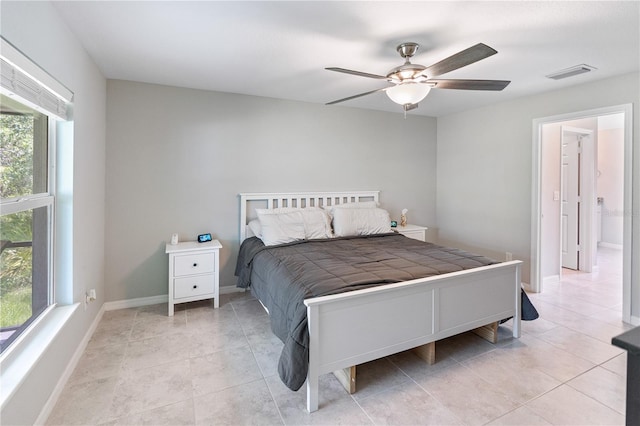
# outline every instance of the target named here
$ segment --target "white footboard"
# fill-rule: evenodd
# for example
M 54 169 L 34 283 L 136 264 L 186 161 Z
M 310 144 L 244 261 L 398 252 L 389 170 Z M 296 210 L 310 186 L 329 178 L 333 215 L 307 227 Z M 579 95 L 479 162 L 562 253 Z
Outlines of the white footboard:
M 367 289 L 304 300 L 307 307 L 310 340 L 307 385 L 307 407 L 310 413 L 318 409 L 318 379 L 320 375 L 373 360 L 454 335 L 513 316 L 513 337 L 520 337 L 521 284 L 520 279 L 521 261 L 512 261 L 453 273 Z

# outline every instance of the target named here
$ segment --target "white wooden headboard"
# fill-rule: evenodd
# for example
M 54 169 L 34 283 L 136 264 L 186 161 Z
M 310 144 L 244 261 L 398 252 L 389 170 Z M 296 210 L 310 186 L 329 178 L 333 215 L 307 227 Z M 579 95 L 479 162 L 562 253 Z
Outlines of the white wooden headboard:
M 271 209 L 283 207 L 292 207 L 296 208 L 329 206 L 352 202 L 372 201 L 379 202 L 379 191 L 343 191 L 339 192 L 313 192 L 291 193 L 240 193 L 240 243 L 247 237 L 247 225 L 250 220 L 257 218 L 255 212 L 255 208 L 264 208 Z

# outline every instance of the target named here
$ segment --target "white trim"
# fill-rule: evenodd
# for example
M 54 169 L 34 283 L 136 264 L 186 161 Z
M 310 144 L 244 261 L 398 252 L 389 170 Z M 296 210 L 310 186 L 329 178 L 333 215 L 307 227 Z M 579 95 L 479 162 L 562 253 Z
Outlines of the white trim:
M 630 324 L 631 324 L 635 326 L 640 326 L 640 317 L 632 316 L 630 316 Z
M 47 206 L 52 206 L 54 202 L 54 196 L 47 194 L 36 194 L 34 195 L 29 195 L 14 199 L 4 200 L 0 203 L 2 210 L 2 215 L 6 215 Z
M 160 295 L 148 297 L 120 300 L 119 301 L 105 302 L 103 306 L 105 311 L 109 311 L 123 309 L 138 307 L 157 304 L 164 303 L 168 303 L 168 295 Z
M 533 292 L 542 292 L 543 284 L 540 277 L 541 271 L 541 191 L 540 185 L 542 136 L 541 131 L 542 125 L 590 117 L 595 117 L 623 112 L 625 116 L 624 137 L 624 212 L 632 212 L 633 204 L 633 137 L 633 104 L 628 104 L 619 105 L 563 114 L 547 117 L 537 118 L 532 121 L 532 177 L 531 242 L 531 260 L 530 283 Z M 624 215 L 623 234 L 623 305 L 622 310 L 623 322 L 631 323 L 632 293 L 631 295 L 633 259 L 632 252 L 633 214 Z
M 105 311 L 104 304 L 100 309 L 94 320 L 76 349 L 73 355 L 70 359 L 64 372 L 60 377 L 49 398 L 42 408 L 34 424 L 39 425 L 44 424 L 49 417 L 68 381 L 78 364 L 85 351 L 86 347 L 102 318 Z
M 242 288 L 240 288 L 233 286 L 221 286 L 219 290 L 220 295 L 221 294 L 225 294 L 242 293 L 246 292 L 246 290 Z
M 551 283 L 555 283 L 560 282 L 561 279 L 559 275 L 555 275 L 551 276 L 543 277 L 543 280 L 544 284 Z
M 599 242 L 598 245 L 598 247 L 614 249 L 619 250 L 623 250 L 623 246 L 622 244 L 618 244 L 603 242 Z
M 156 296 L 146 297 L 122 300 L 109 302 L 105 302 L 103 305 L 105 311 L 109 311 L 123 309 L 139 307 L 163 303 L 168 303 L 168 295 L 158 295 Z M 246 291 L 243 289 L 230 286 L 223 286 L 219 290 L 220 294 L 227 294 Z
M 532 146 L 532 184 L 531 192 L 532 196 L 531 209 L 531 247 L 530 252 L 531 262 L 530 277 L 529 284 L 532 291 L 537 293 L 542 291 L 542 284 L 540 283 L 541 267 L 541 202 L 541 174 L 542 142 L 542 135 L 541 128 L 543 123 L 543 119 L 534 119 L 532 125 L 532 133 L 533 137 Z
M 51 343 L 74 314 L 80 305 L 78 304 L 63 306 L 51 306 L 44 312 L 24 331 L 20 335 L 0 357 L 0 375 L 2 382 L 0 389 L 0 406 L 4 407 L 24 381 L 34 367 L 48 349 Z

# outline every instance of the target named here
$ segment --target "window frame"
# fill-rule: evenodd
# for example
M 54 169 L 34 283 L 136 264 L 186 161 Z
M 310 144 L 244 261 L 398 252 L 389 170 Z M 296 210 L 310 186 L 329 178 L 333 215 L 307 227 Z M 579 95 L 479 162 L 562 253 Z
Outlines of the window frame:
M 46 286 L 47 290 L 46 305 L 38 312 L 33 313 L 24 323 L 17 326 L 12 334 L 2 345 L 0 352 L 3 356 L 11 350 L 34 323 L 50 310 L 56 306 L 55 262 L 55 256 L 54 249 L 55 245 L 56 205 L 56 161 L 57 157 L 56 142 L 57 124 L 59 119 L 45 111 L 36 108 L 19 98 L 11 97 L 13 101 L 17 102 L 31 109 L 47 115 L 47 160 L 46 164 L 47 182 L 46 192 L 25 195 L 4 199 L 0 198 L 0 215 L 3 216 L 46 207 L 47 211 L 47 239 L 46 243 L 47 255 L 47 279 Z M 34 284 L 32 280 L 32 301 Z

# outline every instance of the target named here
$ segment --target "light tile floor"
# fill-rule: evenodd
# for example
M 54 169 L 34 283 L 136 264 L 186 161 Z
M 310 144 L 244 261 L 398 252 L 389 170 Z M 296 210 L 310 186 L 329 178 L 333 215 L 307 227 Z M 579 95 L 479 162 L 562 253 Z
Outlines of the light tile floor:
M 282 344 L 271 332 L 266 314 L 258 302 L 248 294 L 239 293 L 222 295 L 220 309 L 213 310 L 209 301 L 178 306 L 174 317 L 166 317 L 166 304 L 106 312 L 46 423 L 51 424 L 115 425 L 260 424 L 326 424 L 549 425 L 624 424 L 626 354 L 609 343 L 612 337 L 630 328 L 621 322 L 621 252 L 602 248 L 599 258 L 599 271 L 589 274 L 566 270 L 560 283 L 547 285 L 543 293 L 530 295 L 541 316 L 538 320 L 523 323 L 522 338 L 512 339 L 508 322 L 500 327 L 501 338 L 495 346 L 470 333 L 437 342 L 437 363 L 429 366 L 408 351 L 358 367 L 358 392 L 349 396 L 332 375 L 322 376 L 320 391 L 320 411 L 310 414 L 305 411 L 305 388 L 293 393 L 282 384 L 277 375 L 277 363 Z

